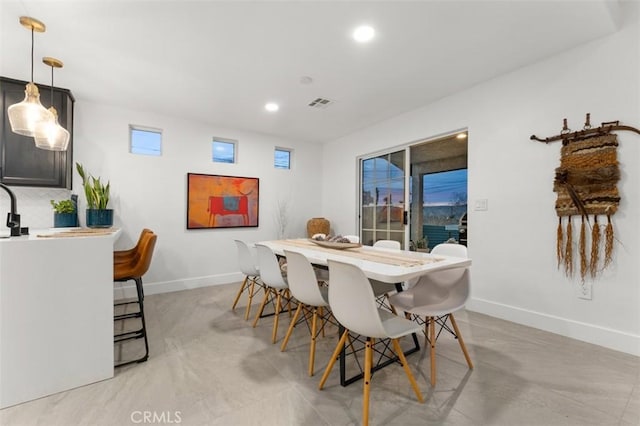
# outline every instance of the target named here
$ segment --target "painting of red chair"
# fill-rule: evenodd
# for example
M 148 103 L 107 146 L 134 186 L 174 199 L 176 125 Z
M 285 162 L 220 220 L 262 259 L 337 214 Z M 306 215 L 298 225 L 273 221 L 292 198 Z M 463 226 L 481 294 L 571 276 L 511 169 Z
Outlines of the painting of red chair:
M 259 191 L 259 178 L 187 173 L 187 229 L 203 229 L 241 227 L 258 227 Z

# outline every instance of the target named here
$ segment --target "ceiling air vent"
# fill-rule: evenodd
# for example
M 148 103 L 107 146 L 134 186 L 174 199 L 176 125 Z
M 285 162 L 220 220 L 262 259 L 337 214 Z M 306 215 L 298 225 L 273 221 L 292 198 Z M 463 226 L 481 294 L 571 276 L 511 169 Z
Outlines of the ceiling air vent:
M 316 98 L 307 105 L 311 107 L 319 109 L 324 109 L 334 103 L 334 101 L 324 98 Z

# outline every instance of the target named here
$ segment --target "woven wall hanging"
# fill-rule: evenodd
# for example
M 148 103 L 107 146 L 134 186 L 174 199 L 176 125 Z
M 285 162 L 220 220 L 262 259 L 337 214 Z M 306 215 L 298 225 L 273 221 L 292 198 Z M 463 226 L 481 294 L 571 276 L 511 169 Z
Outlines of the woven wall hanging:
M 541 140 L 534 135 L 530 139 L 547 143 L 553 141 L 562 140 L 560 166 L 556 169 L 553 189 L 557 196 L 555 207 L 558 218 L 556 252 L 559 267 L 563 267 L 568 276 L 574 275 L 574 238 L 577 238 L 580 277 L 583 281 L 589 274 L 593 279 L 600 270 L 604 269 L 611 263 L 613 254 L 614 230 L 611 218 L 617 210 L 620 200 L 617 184 L 620 178 L 617 155 L 617 136 L 611 132 L 615 130 L 628 130 L 640 133 L 638 129 L 628 126 L 622 126 L 617 122 L 602 123 L 599 128 L 590 128 L 590 114 L 587 114 L 585 126 L 582 131 L 571 132 L 564 118 L 562 134 Z M 604 239 L 604 255 L 602 261 L 600 253 Z M 587 233 L 590 235 L 588 248 Z

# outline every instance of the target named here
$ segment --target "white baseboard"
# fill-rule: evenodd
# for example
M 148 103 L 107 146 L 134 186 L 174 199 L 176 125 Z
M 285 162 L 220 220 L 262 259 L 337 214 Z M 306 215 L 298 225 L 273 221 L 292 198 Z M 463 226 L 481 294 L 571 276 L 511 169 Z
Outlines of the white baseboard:
M 204 287 L 218 285 L 228 284 L 236 282 L 240 282 L 244 279 L 244 275 L 239 272 L 232 273 L 170 281 L 145 283 L 143 285 L 145 295 L 149 295 L 179 291 Z M 125 283 L 116 283 L 114 290 L 114 300 L 125 298 L 136 298 L 136 292 L 134 281 L 129 281 Z
M 561 335 L 634 355 L 640 357 L 640 336 L 625 332 L 569 319 L 498 303 L 482 299 L 471 298 L 466 306 L 467 310 L 484 314 Z

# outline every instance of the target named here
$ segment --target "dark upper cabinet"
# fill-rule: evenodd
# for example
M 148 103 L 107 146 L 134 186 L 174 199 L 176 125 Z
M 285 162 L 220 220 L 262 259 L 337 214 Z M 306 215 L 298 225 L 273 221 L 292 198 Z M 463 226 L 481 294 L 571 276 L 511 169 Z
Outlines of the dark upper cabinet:
M 75 100 L 69 89 L 53 88 L 53 105 L 57 110 L 59 124 L 70 132 L 70 140 L 68 149 L 64 152 L 50 151 L 37 148 L 33 138 L 17 134 L 12 132 L 7 112 L 7 108 L 12 104 L 21 102 L 24 98 L 25 85 L 29 82 L 0 77 L 0 105 L 2 112 L 2 119 L 0 123 L 0 182 L 10 185 L 45 187 L 71 188 L 72 183 L 73 147 L 73 109 Z M 37 84 L 40 92 L 40 101 L 46 109 L 52 105 L 51 86 Z

